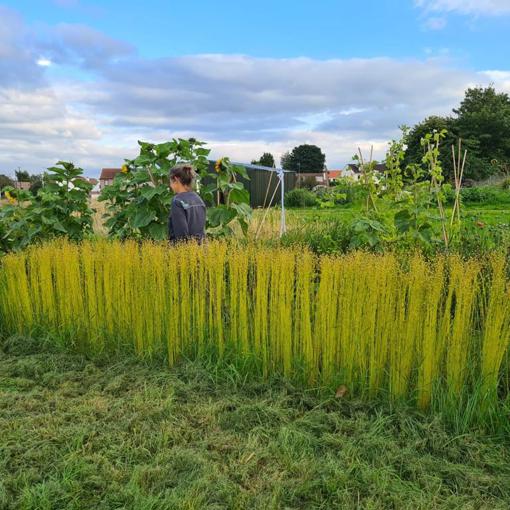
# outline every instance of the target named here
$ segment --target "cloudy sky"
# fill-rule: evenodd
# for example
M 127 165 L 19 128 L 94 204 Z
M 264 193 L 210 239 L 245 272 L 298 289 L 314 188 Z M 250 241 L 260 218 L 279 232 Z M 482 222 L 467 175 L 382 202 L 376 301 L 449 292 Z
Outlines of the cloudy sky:
M 388 140 L 397 135 L 399 124 L 412 124 L 431 114 L 447 114 L 460 101 L 467 86 L 494 84 L 498 90 L 510 92 L 510 0 L 319 0 L 195 1 L 153 0 L 0 0 L 0 173 L 11 173 L 17 166 L 39 172 L 59 159 L 71 160 L 95 176 L 101 167 L 121 165 L 123 159 L 137 154 L 136 140 L 163 141 L 173 137 L 195 137 L 207 141 L 214 157 L 226 155 L 237 161 L 249 161 L 270 150 L 276 157 L 299 143 L 316 143 L 326 153 L 328 168 L 338 168 L 349 162 L 357 147 L 374 147 L 377 156 L 382 156 Z

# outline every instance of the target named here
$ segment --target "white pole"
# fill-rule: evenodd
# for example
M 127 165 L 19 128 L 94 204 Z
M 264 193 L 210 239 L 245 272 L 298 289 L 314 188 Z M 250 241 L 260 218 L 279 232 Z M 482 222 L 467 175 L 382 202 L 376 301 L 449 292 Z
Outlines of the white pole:
M 284 198 L 285 191 L 284 188 L 284 170 L 279 168 L 278 172 L 278 176 L 280 180 L 281 188 L 281 217 L 280 238 L 286 231 L 285 211 Z

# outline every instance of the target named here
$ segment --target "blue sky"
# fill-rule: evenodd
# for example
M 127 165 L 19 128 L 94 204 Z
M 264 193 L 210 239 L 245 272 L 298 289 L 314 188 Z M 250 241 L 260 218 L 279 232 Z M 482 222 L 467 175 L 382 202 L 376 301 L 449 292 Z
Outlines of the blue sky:
M 330 168 L 345 165 L 358 146 L 373 146 L 380 157 L 388 140 L 397 134 L 398 124 L 412 124 L 431 114 L 446 114 L 459 102 L 466 86 L 493 84 L 500 90 L 510 92 L 510 41 L 510 0 L 348 1 L 333 0 L 232 2 L 227 0 L 182 2 L 149 0 L 143 2 L 74 0 L 0 0 L 0 122 L 0 164 L 3 172 L 21 165 L 35 171 L 62 157 L 75 160 L 93 174 L 102 166 L 117 164 L 134 153 L 137 138 L 158 140 L 178 136 L 197 136 L 210 142 L 214 155 L 231 155 L 234 159 L 249 160 L 268 150 L 278 156 L 298 143 L 316 143 L 324 148 Z

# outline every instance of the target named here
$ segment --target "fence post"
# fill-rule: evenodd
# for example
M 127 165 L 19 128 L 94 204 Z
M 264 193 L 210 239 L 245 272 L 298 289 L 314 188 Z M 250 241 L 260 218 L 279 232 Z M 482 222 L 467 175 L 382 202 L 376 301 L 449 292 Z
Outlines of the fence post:
M 285 211 L 284 196 L 285 192 L 284 185 L 284 170 L 282 169 L 278 169 L 278 176 L 280 180 L 281 188 L 281 221 L 280 232 L 280 236 L 281 238 L 286 231 L 286 224 Z

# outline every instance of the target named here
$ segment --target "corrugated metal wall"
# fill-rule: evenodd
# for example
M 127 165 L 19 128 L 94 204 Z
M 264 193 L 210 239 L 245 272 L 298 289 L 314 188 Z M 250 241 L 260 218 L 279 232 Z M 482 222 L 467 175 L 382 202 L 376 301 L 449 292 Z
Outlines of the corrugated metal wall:
M 249 180 L 241 179 L 250 194 L 250 204 L 252 208 L 263 207 L 265 202 L 266 207 L 268 206 L 272 196 L 275 194 L 272 205 L 280 204 L 281 200 L 281 192 L 278 184 L 279 180 L 276 171 L 271 170 L 253 165 L 234 163 L 237 165 L 245 167 L 250 178 Z M 288 172 L 286 171 L 284 175 L 284 186 L 286 192 L 296 188 L 297 177 L 295 172 Z M 214 162 L 210 162 L 209 167 L 209 172 L 214 173 Z M 277 186 L 278 190 L 274 193 Z

